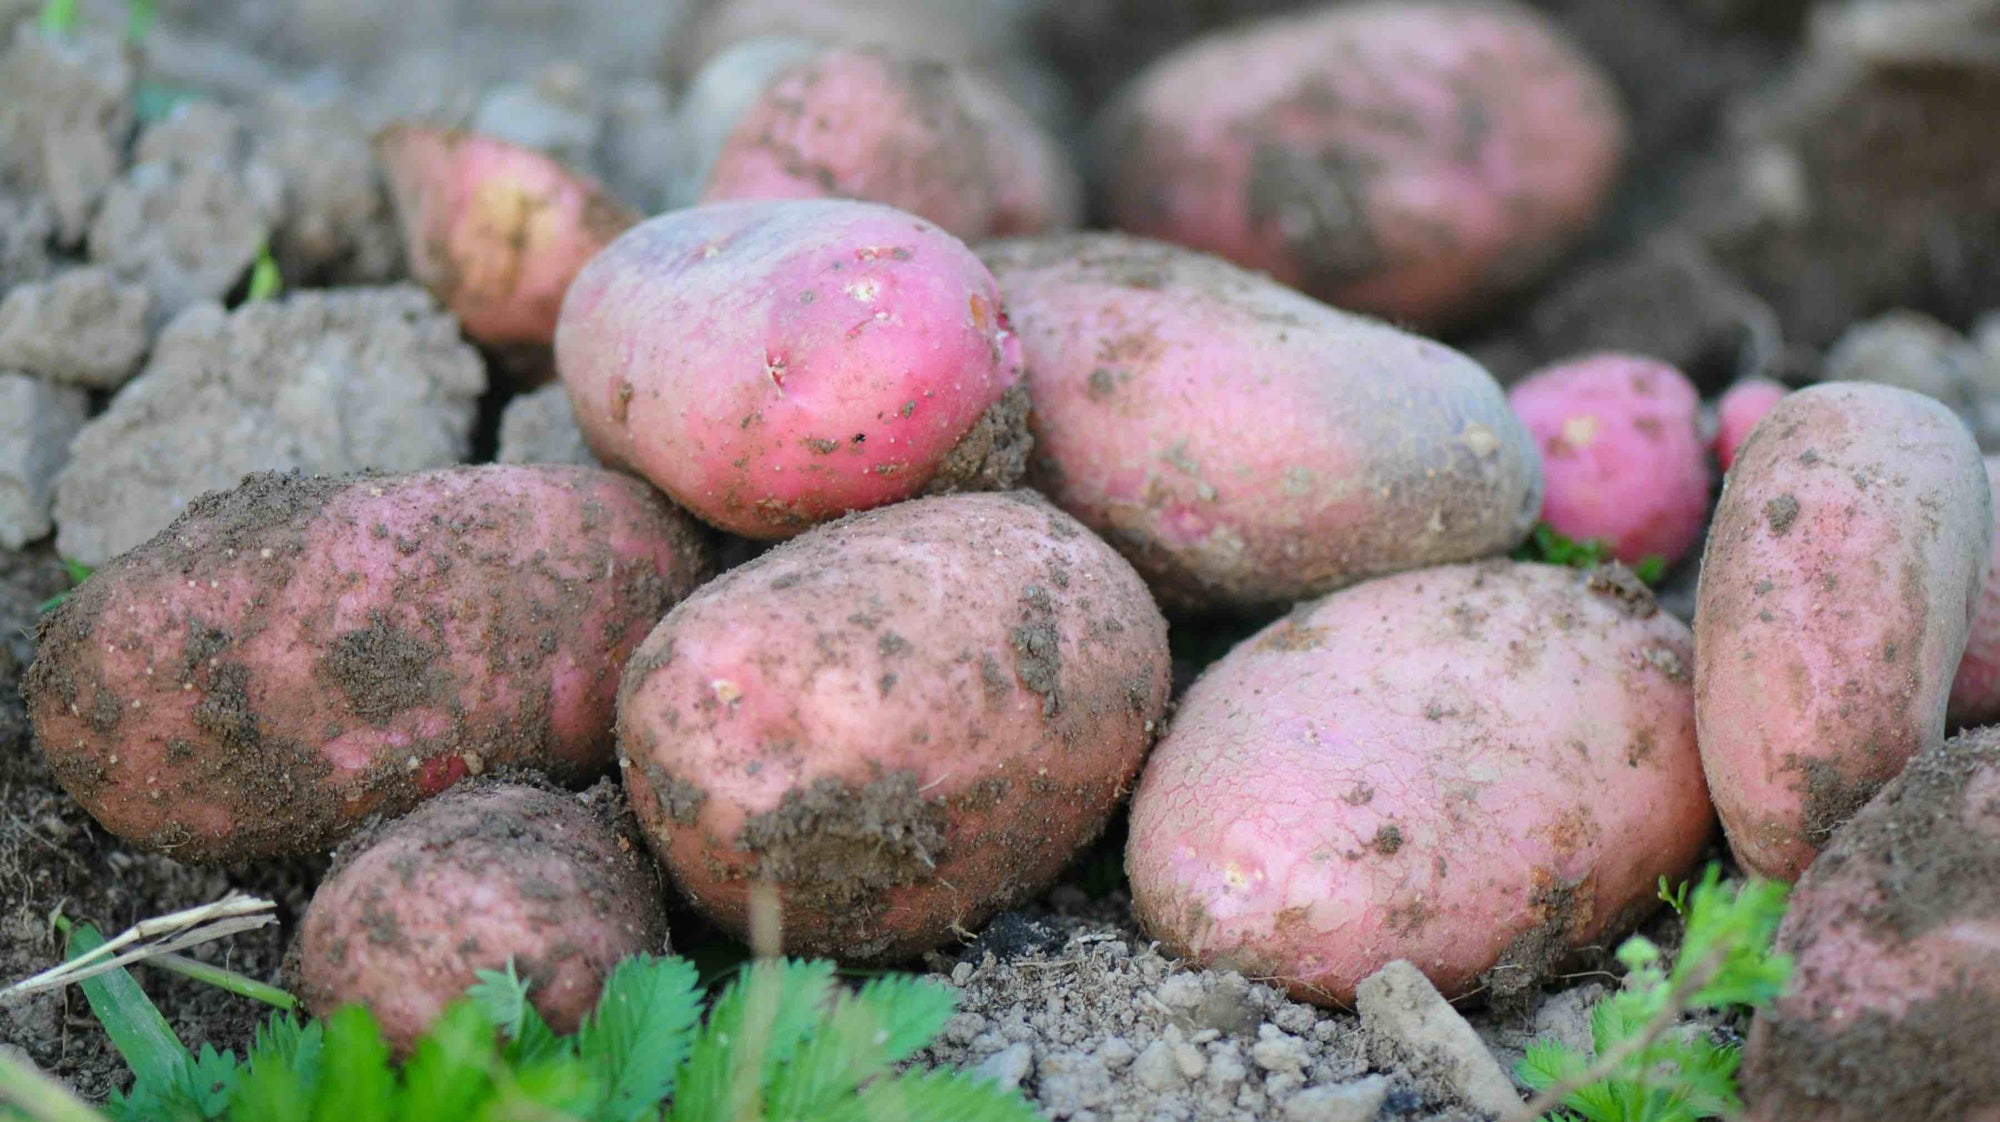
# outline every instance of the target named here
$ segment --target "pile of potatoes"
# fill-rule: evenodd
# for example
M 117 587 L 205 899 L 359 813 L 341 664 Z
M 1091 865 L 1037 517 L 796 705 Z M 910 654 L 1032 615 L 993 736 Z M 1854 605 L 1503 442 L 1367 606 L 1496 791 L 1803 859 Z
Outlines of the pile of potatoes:
M 257 477 L 195 503 L 159 537 L 105 567 L 45 623 L 26 694 L 55 775 L 108 829 L 149 849 L 206 862 L 342 850 L 304 922 L 297 972 L 314 1007 L 368 1001 L 404 1042 L 479 970 L 515 958 L 554 1024 L 572 1023 L 618 955 L 665 946 L 666 892 L 739 936 L 772 919 L 786 951 L 882 963 L 938 947 L 1048 887 L 1130 797 L 1130 892 L 1145 930 L 1191 961 L 1230 966 L 1333 1006 L 1389 961 L 1411 960 L 1449 997 L 1530 993 L 1576 952 L 1632 930 L 1722 831 L 1745 871 L 1824 884 L 1792 926 L 1803 947 L 1863 894 L 1899 891 L 1860 872 L 1907 839 L 1875 795 L 1922 752 L 1960 800 L 1931 814 L 1990 866 L 1996 845 L 1990 738 L 1943 748 L 1947 724 L 2000 718 L 2000 635 L 1988 466 L 1953 413 L 1911 392 L 1850 384 L 1737 386 L 1712 424 L 1680 371 L 1639 354 L 1582 354 L 1504 389 L 1472 358 L 1368 314 L 1448 325 L 1531 281 L 1589 226 L 1615 178 L 1625 126 L 1604 76 L 1540 15 L 1506 3 L 1343 4 L 1215 35 L 1154 64 L 1104 115 L 1094 189 L 1120 232 L 1077 232 L 1083 178 L 977 60 L 917 55 L 890 18 L 852 42 L 776 3 L 726 5 L 712 23 L 719 60 L 764 17 L 793 36 L 729 90 L 741 114 L 715 146 L 703 203 L 642 221 L 557 164 L 482 138 L 398 128 L 379 145 L 423 275 L 484 343 L 547 346 L 598 468 L 486 465 L 401 477 Z M 1992 970 L 1937 974 L 1887 935 L 1841 940 L 1767 1039 L 1797 1051 L 1875 970 L 1958 1003 L 2000 999 Z M 1508 559 L 1540 520 L 1633 566 L 1703 555 L 1692 629 L 1622 563 L 1582 570 Z M 1171 711 L 1168 612 L 1178 628 L 1223 618 L 1268 624 L 1200 674 Z M 1904 1008 L 1882 1006 L 1870 1040 L 1896 1039 Z

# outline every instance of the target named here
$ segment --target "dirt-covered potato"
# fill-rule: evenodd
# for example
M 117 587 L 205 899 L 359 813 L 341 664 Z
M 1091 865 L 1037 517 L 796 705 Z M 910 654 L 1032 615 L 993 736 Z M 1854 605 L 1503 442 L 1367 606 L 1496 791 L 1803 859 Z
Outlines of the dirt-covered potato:
M 2000 1031 L 2000 730 L 1982 729 L 1925 750 L 1850 821 L 1799 881 L 1778 937 L 1779 948 L 1795 957 L 1789 991 L 1754 1021 L 1744 1058 L 1745 1122 L 1992 1122 L 2000 1117 L 2000 1066 L 1994 1062 L 1995 1037 Z
M 658 876 L 637 838 L 619 830 L 615 788 L 601 788 L 610 798 L 589 807 L 573 795 L 517 784 L 481 783 L 464 785 L 344 845 L 301 920 L 293 964 L 299 995 L 311 1012 L 323 1016 L 344 1005 L 361 1004 L 373 1011 L 391 1048 L 405 1052 L 449 1002 L 463 996 L 481 970 L 501 970 L 511 959 L 537 1010 L 557 1032 L 572 1032 L 590 1009 L 613 965 L 632 954 L 666 951 L 667 928 Z
M 674 609 L 634 655 L 619 694 L 619 743 L 626 787 L 659 858 L 698 909 L 731 931 L 745 932 L 752 885 L 776 886 L 788 952 L 891 961 L 935 946 L 1042 889 L 1097 832 L 1138 769 L 1168 695 L 1169 659 L 1164 621 L 1131 566 L 1069 516 L 1029 492 L 931 497 L 858 515 L 807 533 L 722 576 Z
M 1324 5 L 1205 36 L 1151 65 L 1107 111 L 1099 129 L 1099 185 L 1118 228 L 1211 251 L 1340 306 L 1431 326 L 1458 321 L 1534 279 L 1591 225 L 1614 184 L 1624 144 L 1623 115 L 1611 82 L 1550 22 L 1528 7 L 1499 0 L 1377 0 Z
M 844 514 L 942 489 L 1012 486 L 1021 475 L 1027 444 L 1019 343 L 1005 318 L 995 280 L 965 245 L 928 221 L 889 207 L 852 200 L 718 202 L 661 215 L 628 232 L 585 267 L 570 290 L 557 333 L 556 356 L 580 428 L 600 461 L 640 472 L 695 514 L 747 538 L 781 538 Z
M 1653 908 L 1658 877 L 1684 875 L 1714 831 L 1695 741 L 1688 627 L 1658 609 L 1643 584 L 1619 566 L 1586 573 L 1554 566 L 1498 561 L 1430 569 L 1378 579 L 1301 606 L 1212 665 L 1183 697 L 1134 794 L 1127 857 L 1135 914 L 1148 934 L 1188 958 L 1281 983 L 1302 1000 L 1348 1007 L 1360 981 L 1391 961 L 1409 959 L 1449 998 L 1480 989 L 1496 1001 L 1534 990 L 1573 949 L 1615 938 Z
M 590 468 L 507 465 L 337 479 L 265 474 L 200 499 L 156 538 L 102 568 L 41 626 L 39 655 L 24 686 L 36 735 L 58 780 L 109 831 L 147 848 L 194 860 L 232 860 L 321 850 L 375 812 L 396 813 L 485 768 L 516 764 L 581 779 L 612 763 L 615 688 L 625 659 L 669 606 L 711 571 L 711 545 L 693 521 L 639 481 Z
M 2000 721 L 2000 456 L 1988 456 L 1985 462 L 1990 487 L 1994 493 L 1994 514 L 1996 529 L 1995 552 L 1988 565 L 1984 590 L 1953 680 L 1948 705 L 1948 718 L 1953 724 L 1975 726 Z
M 1948 696 L 1980 598 L 1992 550 L 1993 511 L 1986 471 L 1970 434 L 1949 408 L 1914 392 L 1876 385 L 1829 382 L 1787 395 L 1768 412 L 1739 451 L 1715 515 L 1702 564 L 1695 623 L 1697 715 L 1705 771 L 1733 851 L 1746 870 L 1795 880 L 1837 829 L 1918 751 L 1943 740 Z
M 1543 503 L 1536 447 L 1491 376 L 1474 361 L 1443 345 L 1331 308 L 1209 255 L 1113 233 L 988 243 L 980 252 L 1002 286 L 1026 361 L 1035 445 L 1030 470 L 1037 487 L 1122 550 L 1170 607 L 1192 609 L 1289 603 L 1375 575 L 1503 553 L 1527 535 Z

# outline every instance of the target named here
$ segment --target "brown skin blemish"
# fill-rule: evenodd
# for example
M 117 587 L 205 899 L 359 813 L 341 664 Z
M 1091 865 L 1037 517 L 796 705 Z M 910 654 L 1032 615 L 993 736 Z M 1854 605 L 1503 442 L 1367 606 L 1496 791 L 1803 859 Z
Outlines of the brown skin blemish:
M 1043 716 L 1052 718 L 1060 709 L 1059 683 L 1062 669 L 1061 635 L 1056 627 L 1053 602 L 1048 592 L 1039 585 L 1030 585 L 1024 591 L 1022 599 L 1025 608 L 1024 621 L 1010 630 L 1010 641 L 1016 654 L 1016 673 L 1023 686 L 1043 697 Z
M 1775 536 L 1784 536 L 1790 529 L 1798 516 L 1800 508 L 1796 498 L 1788 493 L 1769 500 L 1765 505 L 1764 512 L 1771 533 Z
M 1400 828 L 1392 824 L 1385 824 L 1378 829 L 1369 844 L 1370 848 L 1382 856 L 1392 856 L 1403 847 L 1404 839 Z

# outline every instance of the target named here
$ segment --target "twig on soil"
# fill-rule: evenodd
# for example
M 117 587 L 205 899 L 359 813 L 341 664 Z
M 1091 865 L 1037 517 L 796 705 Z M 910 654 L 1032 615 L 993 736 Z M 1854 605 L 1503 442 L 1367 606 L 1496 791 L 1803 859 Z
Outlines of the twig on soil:
M 282 1010 L 297 1008 L 297 998 L 288 992 L 231 970 L 174 953 L 162 953 L 148 960 L 146 965 L 165 969 L 238 995 L 262 1002 Z
M 1663 1005 L 1640 1033 L 1624 1041 L 1598 1058 L 1585 1070 L 1545 1088 L 1523 1106 L 1504 1118 L 1501 1122 L 1535 1122 L 1557 1109 L 1577 1090 L 1617 1075 L 1627 1061 L 1649 1049 L 1666 1031 L 1675 1025 L 1686 1011 L 1690 1000 L 1713 980 L 1724 964 L 1730 947 L 1725 943 L 1716 946 L 1672 989 Z
M 106 943 L 76 958 L 0 990 L 0 999 L 13 998 L 47 988 L 67 985 L 136 962 L 152 959 L 169 953 L 275 923 L 274 902 L 232 891 L 219 901 L 137 923 Z M 122 950 L 133 944 L 140 944 L 130 950 Z

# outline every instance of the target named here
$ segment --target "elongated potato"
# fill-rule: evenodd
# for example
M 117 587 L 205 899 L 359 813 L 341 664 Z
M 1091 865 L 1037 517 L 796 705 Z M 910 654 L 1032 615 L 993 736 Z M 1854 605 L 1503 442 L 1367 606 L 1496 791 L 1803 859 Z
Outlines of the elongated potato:
M 1856 383 L 1827 383 L 1787 395 L 1768 412 L 1738 453 L 1714 519 L 1702 565 L 1695 624 L 1697 712 L 1704 767 L 1732 849 L 1746 869 L 1767 876 L 1795 880 L 1840 826 L 1918 751 L 1943 739 L 1948 695 L 1982 591 L 1994 535 L 1991 492 L 1977 447 L 1958 418 L 1938 402 L 1910 391 Z
M 2000 777 L 2000 730 L 1981 729 L 1924 751 L 1847 824 L 1798 883 L 1777 941 L 1796 960 L 1789 991 L 1754 1021 L 1744 1055 L 1745 1122 L 1995 1122 L 2000 1119 L 2000 1066 L 1994 1063 L 1995 1032 L 2000 1032 Z
M 748 930 L 751 888 L 761 881 L 777 889 L 788 952 L 890 961 L 930 948 L 1042 889 L 1099 830 L 1136 771 L 1167 698 L 1169 661 L 1164 622 L 1134 571 L 1099 539 L 1034 494 L 1019 492 L 926 498 L 855 516 L 805 534 L 724 575 L 673 610 L 629 663 L 619 698 L 619 741 L 627 790 L 662 863 L 699 910 L 737 934 Z
M 1496 1000 L 1532 990 L 1575 948 L 1617 936 L 1653 908 L 1658 877 L 1683 875 L 1714 831 L 1694 736 L 1690 635 L 1626 569 L 1612 567 L 1588 574 L 1554 566 L 1498 561 L 1430 569 L 1377 579 L 1300 607 L 1212 665 L 1184 696 L 1133 797 L 1127 859 L 1135 912 L 1148 934 L 1192 960 L 1278 981 L 1302 1000 L 1348 1007 L 1361 980 L 1397 958 L 1413 962 L 1450 998 L 1483 987 Z
M 1117 234 L 1084 235 L 990 243 L 980 251 L 1004 289 L 1026 360 L 1035 447 L 1030 470 L 1038 487 L 1124 552 L 1169 607 L 1204 608 L 1287 603 L 1383 573 L 1504 553 L 1526 536 L 1543 504 L 1542 475 L 1534 442 L 1487 371 L 1450 348 L 1332 308 L 1208 255 Z
M 444 1008 L 477 982 L 477 972 L 514 965 L 539 1013 L 557 1032 L 574 1032 L 617 962 L 631 955 L 665 951 L 667 928 L 657 873 L 635 837 L 621 828 L 607 801 L 587 807 L 574 796 L 516 783 L 480 783 L 461 786 L 344 845 L 301 920 L 295 967 L 301 999 L 318 1016 L 354 1002 L 370 1008 L 393 1050 L 405 1053 Z
M 1213 252 L 1340 306 L 1430 326 L 1464 320 L 1499 296 L 1533 281 L 1591 224 L 1612 191 L 1624 144 L 1623 114 L 1610 81 L 1555 25 L 1531 8 L 1502 0 L 1377 0 L 1321 5 L 1207 35 L 1152 64 L 1106 112 L 1099 129 L 1099 187 L 1118 228 Z
M 234 860 L 321 850 L 375 812 L 397 813 L 467 776 L 507 764 L 576 779 L 611 764 L 614 691 L 625 659 L 667 608 L 711 571 L 710 545 L 691 520 L 637 480 L 578 466 L 491 466 L 340 479 L 255 474 L 234 490 L 205 495 L 156 538 L 102 568 L 41 626 L 39 654 L 24 687 L 36 735 L 59 782 L 113 834 L 186 860 Z
M 789 537 L 820 521 L 932 491 L 1013 486 L 1025 465 L 1027 396 L 1020 390 L 1020 344 L 1008 325 L 994 279 L 965 245 L 923 219 L 877 204 L 823 199 L 717 203 L 664 214 L 628 232 L 584 268 L 566 298 L 556 341 L 557 360 L 581 431 L 600 461 L 641 473 L 698 516 L 744 537 Z

